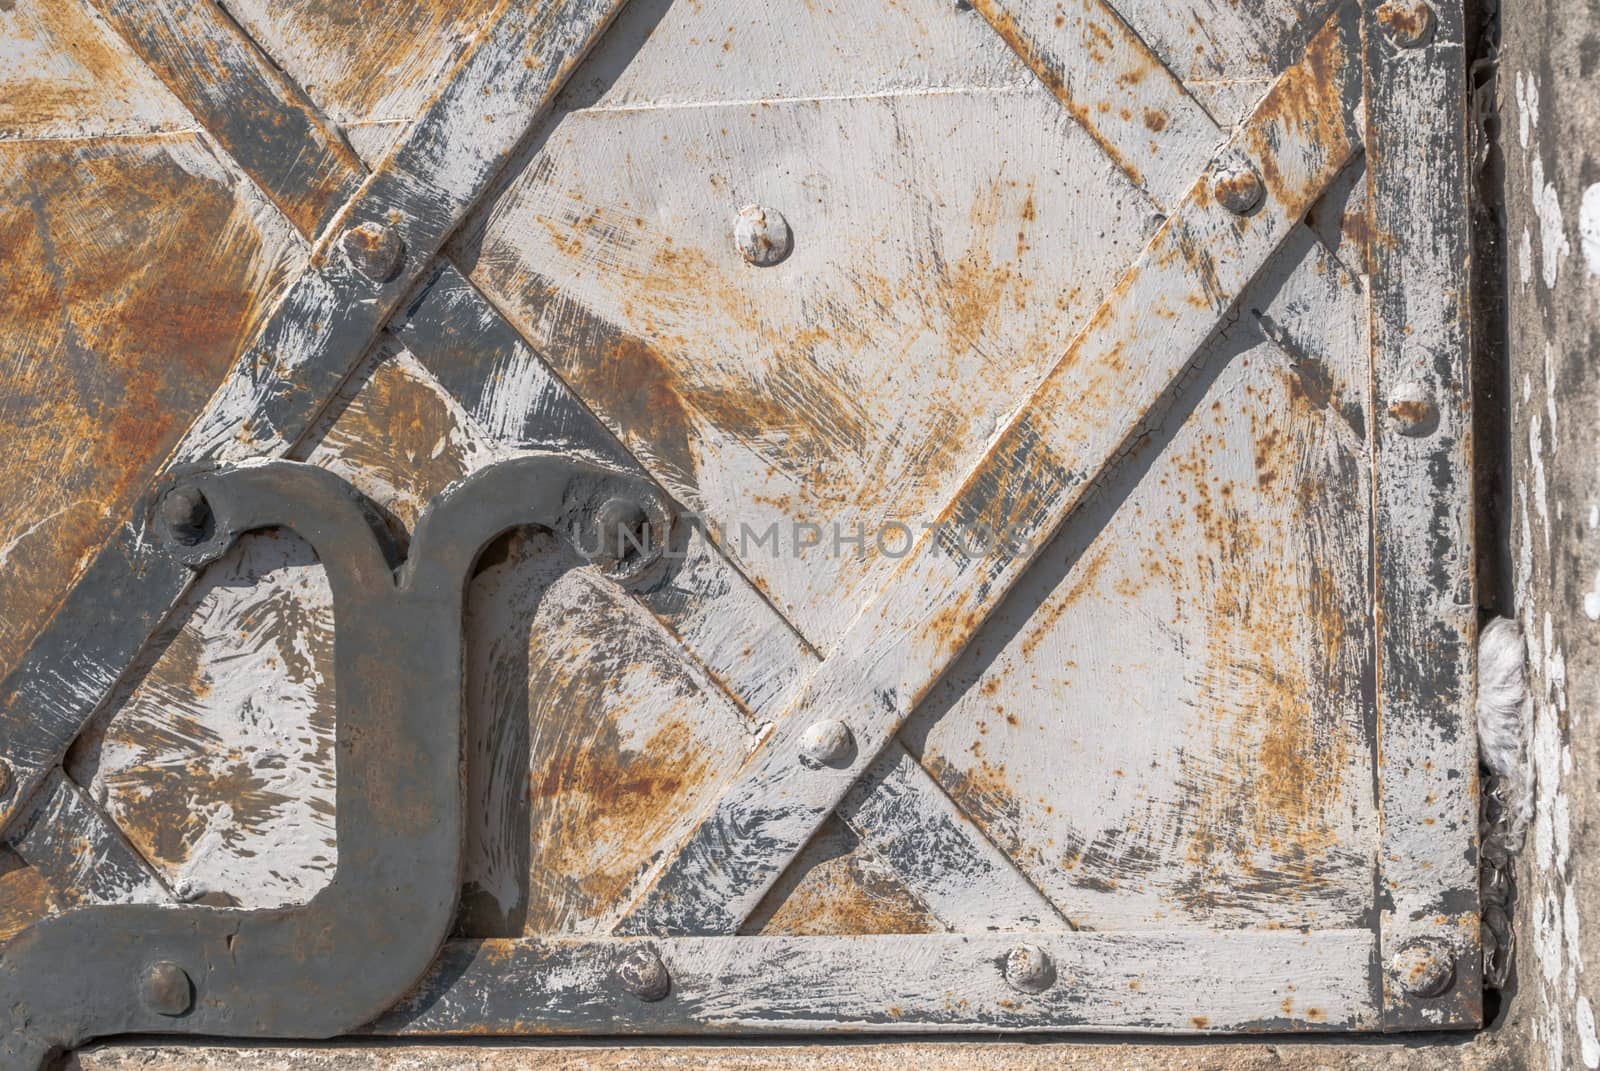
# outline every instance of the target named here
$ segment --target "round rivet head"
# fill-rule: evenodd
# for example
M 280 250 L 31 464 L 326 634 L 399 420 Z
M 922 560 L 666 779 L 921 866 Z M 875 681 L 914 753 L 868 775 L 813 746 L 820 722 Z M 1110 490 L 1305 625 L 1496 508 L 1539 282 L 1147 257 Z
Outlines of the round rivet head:
M 1388 0 L 1377 8 L 1376 17 L 1388 40 L 1398 48 L 1409 49 L 1422 47 L 1431 41 L 1435 33 L 1436 17 L 1433 8 L 1422 0 Z
M 195 546 L 204 540 L 212 519 L 211 507 L 205 496 L 196 487 L 180 486 L 172 489 L 162 496 L 160 503 L 161 520 L 174 540 L 185 546 Z
M 1419 997 L 1437 997 L 1449 989 L 1454 980 L 1454 958 L 1450 948 L 1442 941 L 1424 938 L 1407 943 L 1398 950 L 1391 961 L 1391 973 L 1397 985 L 1406 992 Z
M 348 229 L 341 235 L 340 245 L 350 264 L 360 273 L 377 282 L 386 282 L 398 273 L 404 258 L 404 245 L 397 231 L 391 226 L 374 222 L 366 222 Z
M 664 999 L 672 986 L 669 972 L 657 953 L 652 948 L 639 948 L 629 953 L 615 968 L 615 975 L 623 989 L 641 1001 L 654 1002 Z
M 595 511 L 595 526 L 600 545 L 597 550 L 600 556 L 619 562 L 624 562 L 649 553 L 652 544 L 650 518 L 647 512 L 639 503 L 627 498 L 611 498 L 602 503 Z
M 192 1006 L 194 995 L 193 985 L 188 975 L 180 966 L 170 961 L 157 961 L 146 968 L 140 983 L 141 997 L 146 1007 L 151 1011 L 164 1016 L 177 1017 L 186 1014 Z
M 775 210 L 756 203 L 740 208 L 735 228 L 735 241 L 741 255 L 750 264 L 763 267 L 775 265 L 785 259 L 792 247 L 792 233 L 785 218 Z
M 1055 983 L 1056 977 L 1054 964 L 1046 952 L 1037 946 L 1029 944 L 1022 944 L 1014 947 L 1007 953 L 1004 965 L 1004 976 L 1007 984 L 1017 991 L 1028 993 L 1041 993 Z
M 1439 420 L 1438 410 L 1430 392 L 1423 384 L 1415 382 L 1405 382 L 1397 385 L 1390 393 L 1387 409 L 1388 422 L 1391 429 L 1398 434 L 1415 437 L 1429 434 L 1437 428 Z
M 1223 207 L 1233 214 L 1242 215 L 1252 211 L 1261 201 L 1265 192 L 1262 181 L 1254 169 L 1244 163 L 1232 163 L 1217 168 L 1212 177 L 1212 191 L 1215 198 Z
M 853 738 L 848 726 L 836 719 L 823 719 L 808 726 L 803 732 L 800 743 L 801 754 L 808 760 L 821 765 L 837 765 L 847 760 L 853 748 Z

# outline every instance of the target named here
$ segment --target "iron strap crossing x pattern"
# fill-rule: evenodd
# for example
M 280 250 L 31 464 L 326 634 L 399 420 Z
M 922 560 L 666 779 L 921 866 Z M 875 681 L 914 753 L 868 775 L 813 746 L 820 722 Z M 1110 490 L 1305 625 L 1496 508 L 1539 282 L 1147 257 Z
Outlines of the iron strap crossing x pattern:
M 1411 78 L 1444 109 L 1457 91 L 1372 30 L 1372 10 L 1344 3 L 1238 130 L 1226 135 L 1108 6 L 1089 2 L 1062 27 L 1037 20 L 1041 7 L 980 0 L 974 6 L 1168 219 L 943 511 L 951 527 L 1025 528 L 1037 550 L 1171 390 L 1241 293 L 1362 144 L 1395 137 L 1370 100 Z M 951 866 L 992 876 L 1012 918 L 1066 929 L 1067 921 L 954 807 L 894 740 L 897 729 L 1031 563 L 1033 551 L 972 560 L 931 538 L 918 545 L 827 661 L 820 662 L 696 830 L 664 859 L 610 940 L 454 946 L 415 1006 L 399 1008 L 381 1030 L 524 1029 L 545 1005 L 574 1029 L 676 1029 L 738 1022 L 762 1030 L 880 1021 L 871 984 L 829 1016 L 808 1020 L 803 1010 L 757 1000 L 755 977 L 731 982 L 726 1004 L 708 999 L 707 986 L 734 978 L 721 952 L 695 935 L 733 934 L 835 808 L 866 838 L 880 837 L 897 792 L 949 817 L 966 854 Z M 184 0 L 152 5 L 99 0 L 108 17 L 196 113 L 307 236 L 318 238 L 312 259 L 178 452 L 179 465 L 286 454 L 408 295 L 445 279 L 482 302 L 470 284 L 433 258 L 620 4 L 510 5 L 386 162 L 371 177 L 282 74 L 264 63 L 213 5 Z M 94 564 L 0 697 L 0 750 L 17 765 L 11 795 L 0 802 L 0 825 L 14 841 L 48 836 L 75 798 L 56 768 L 62 754 L 188 583 L 191 565 L 165 552 L 154 534 L 164 482 Z M 1003 941 L 929 943 L 913 953 L 903 940 L 851 945 L 822 940 L 798 958 L 792 946 L 748 944 L 758 955 L 862 980 L 852 958 L 867 955 L 939 976 L 1006 953 Z M 1096 111 L 1075 82 L 1069 51 L 1079 37 L 1109 49 L 1112 63 L 1149 76 L 1166 120 L 1160 131 Z M 1407 941 L 1440 939 L 1430 889 L 1461 878 L 1452 867 L 1397 889 L 1381 920 L 1384 957 Z M 1046 940 L 1056 964 L 1102 965 L 1143 954 L 1179 983 L 1185 949 L 1101 935 Z M 1401 645 L 1398 672 L 1385 677 L 1384 749 L 1398 756 L 1416 751 L 1420 671 Z M 1381 971 L 1370 975 L 1389 1028 L 1471 1020 L 1472 1003 L 1422 1005 Z M 1127 1023 L 1043 1001 L 1021 1012 L 973 1010 L 945 1025 L 1116 1027 Z M 1421 243 L 1441 221 L 1395 219 L 1393 190 L 1409 148 L 1402 142 L 1376 168 L 1374 210 L 1389 230 L 1410 225 Z M 665 966 L 672 966 L 674 1001 L 618 1007 L 595 994 Z M 1459 353 L 1447 337 L 1425 368 L 1379 366 L 1379 378 L 1419 375 L 1435 391 L 1459 385 Z M 172 76 L 189 35 L 234 57 L 214 69 L 215 84 Z M 1330 930 L 1316 947 L 1357 973 L 1366 970 L 1372 936 Z M 1437 604 L 1397 603 L 1391 622 L 1410 612 L 1423 623 L 1460 617 L 1461 583 L 1438 584 Z M 107 881 L 108 896 L 163 898 L 133 852 Z M 371 781 L 348 796 L 340 753 L 340 841 L 385 787 Z M 333 1009 L 324 1020 L 263 1016 L 255 1027 L 265 1034 L 350 1030 Z M 286 126 L 229 106 L 243 71 L 274 115 L 301 116 Z M 1405 794 L 1384 780 L 1385 857 L 1403 829 Z M 908 1023 L 945 1024 L 936 992 L 902 996 Z M 1405 486 L 1414 459 L 1403 442 L 1380 453 L 1395 470 L 1379 500 Z M 1471 994 L 1471 941 L 1446 939 L 1464 992 Z M 475 1006 L 470 993 L 491 987 L 485 970 L 530 980 Z M 252 1032 L 220 1013 L 185 1020 L 182 1029 Z M 1439 487 L 1430 508 L 1450 521 L 1459 489 Z M 1471 675 L 1459 658 L 1442 671 L 1445 694 Z M 1463 899 L 1448 924 L 1458 929 L 1475 920 L 1475 905 Z M 1456 438 L 1429 447 L 1453 473 Z M 1382 271 L 1374 279 L 1375 304 L 1397 293 Z M 1352 1004 L 1339 1022 L 1360 1027 L 1366 1013 Z M 1406 351 L 1404 339 L 1379 342 L 1374 354 Z M 1461 147 L 1442 129 L 1434 151 Z M 554 971 L 568 983 L 531 984 Z M 20 946 L 6 968 L 35 954 Z M 1003 1010 L 1015 990 L 992 994 Z M 641 481 L 633 495 L 660 495 Z M 1405 589 L 1394 576 L 1379 591 Z M 1261 1021 L 1242 1009 L 1237 1024 Z

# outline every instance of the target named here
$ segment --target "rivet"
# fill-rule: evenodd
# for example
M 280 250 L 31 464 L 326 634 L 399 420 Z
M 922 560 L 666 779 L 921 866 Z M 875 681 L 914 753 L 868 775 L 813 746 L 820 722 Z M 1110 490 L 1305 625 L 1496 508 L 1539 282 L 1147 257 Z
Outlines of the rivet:
M 14 771 L 10 763 L 5 758 L 0 758 L 0 799 L 4 799 L 9 796 L 16 782 Z
M 211 520 L 211 507 L 205 496 L 198 489 L 191 486 L 181 486 L 169 490 L 162 498 L 160 504 L 161 517 L 174 539 L 186 546 L 198 545 L 205 537 L 206 530 Z
M 1390 968 L 1396 984 L 1407 992 L 1420 997 L 1435 997 L 1446 991 L 1454 980 L 1454 959 L 1451 949 L 1442 941 L 1430 938 L 1419 938 L 1402 946 L 1392 958 Z
M 758 204 L 749 204 L 740 209 L 735 229 L 735 242 L 742 256 L 750 264 L 763 267 L 775 265 L 785 259 L 792 247 L 792 233 L 786 220 L 781 213 Z
M 389 225 L 373 222 L 367 222 L 345 230 L 340 239 L 340 244 L 348 261 L 355 269 L 376 282 L 386 282 L 398 273 L 404 258 L 404 245 L 397 231 Z
M 595 527 L 600 544 L 598 551 L 601 556 L 620 562 L 646 554 L 650 549 L 650 518 L 645 509 L 632 499 L 619 497 L 606 500 L 595 510 Z
M 1258 174 L 1246 163 L 1232 163 L 1216 168 L 1212 178 L 1212 192 L 1215 199 L 1232 214 L 1241 215 L 1251 212 L 1261 201 L 1264 194 L 1264 187 Z
M 1396 433 L 1413 437 L 1427 435 L 1437 428 L 1439 419 L 1438 409 L 1427 387 L 1415 380 L 1399 383 L 1390 393 L 1387 413 L 1389 426 Z
M 141 996 L 146 1007 L 157 1014 L 170 1017 L 182 1016 L 192 1008 L 194 993 L 192 982 L 186 972 L 176 963 L 169 961 L 157 961 L 147 967 L 141 980 Z
M 1421 0 L 1388 0 L 1377 8 L 1376 17 L 1391 43 L 1399 48 L 1410 49 L 1424 46 L 1432 40 L 1436 25 L 1436 15 L 1432 7 Z
M 1035 945 L 1023 944 L 1014 947 L 1007 953 L 1004 966 L 1004 978 L 1013 989 L 1027 993 L 1039 993 L 1049 988 L 1057 980 L 1053 962 L 1044 950 Z
M 842 762 L 848 758 L 853 746 L 853 738 L 848 726 L 836 719 L 823 719 L 808 726 L 802 734 L 800 744 L 802 755 L 813 762 L 824 765 L 833 765 Z
M 644 947 L 630 952 L 617 966 L 614 973 L 623 988 L 641 1001 L 654 1002 L 664 999 L 672 986 L 669 972 L 657 953 L 652 948 Z

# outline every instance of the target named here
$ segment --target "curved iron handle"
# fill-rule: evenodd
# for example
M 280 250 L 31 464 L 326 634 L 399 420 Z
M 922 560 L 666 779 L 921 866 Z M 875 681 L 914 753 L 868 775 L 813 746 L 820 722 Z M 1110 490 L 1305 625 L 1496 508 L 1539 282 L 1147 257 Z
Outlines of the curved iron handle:
M 0 947 L 0 1069 L 31 1071 L 56 1053 L 94 1037 L 117 1033 L 211 1034 L 244 1037 L 329 1037 L 362 1027 L 406 994 L 431 963 L 454 922 L 462 843 L 462 610 L 469 573 L 483 545 L 510 528 L 528 524 L 550 526 L 620 579 L 638 576 L 656 554 L 602 546 L 606 518 L 645 518 L 663 533 L 669 506 L 645 480 L 567 458 L 534 455 L 492 465 L 445 489 L 424 513 L 403 564 L 375 509 L 342 479 L 316 466 L 282 461 L 186 475 L 159 491 L 154 527 L 174 555 L 196 567 L 216 558 L 243 533 L 264 527 L 288 527 L 315 547 L 333 592 L 335 622 L 337 867 L 332 882 L 302 907 L 254 911 L 193 906 L 112 905 L 76 910 L 31 926 Z

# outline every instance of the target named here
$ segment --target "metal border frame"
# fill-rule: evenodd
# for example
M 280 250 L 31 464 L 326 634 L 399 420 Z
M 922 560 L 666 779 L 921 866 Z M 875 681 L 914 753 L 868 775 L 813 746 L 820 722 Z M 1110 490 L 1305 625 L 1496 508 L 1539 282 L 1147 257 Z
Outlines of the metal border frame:
M 1476 605 L 1471 468 L 1469 154 L 1463 7 L 1460 0 L 1364 0 L 1371 333 L 1375 426 L 1375 587 L 1378 671 L 1377 773 L 1381 821 L 1378 898 L 1383 1029 L 1396 1031 L 1482 1025 L 1482 976 L 1478 862 L 1478 762 L 1475 710 Z

